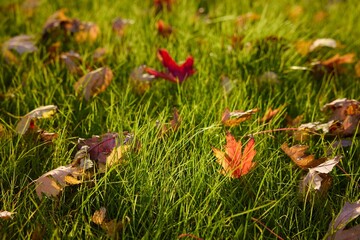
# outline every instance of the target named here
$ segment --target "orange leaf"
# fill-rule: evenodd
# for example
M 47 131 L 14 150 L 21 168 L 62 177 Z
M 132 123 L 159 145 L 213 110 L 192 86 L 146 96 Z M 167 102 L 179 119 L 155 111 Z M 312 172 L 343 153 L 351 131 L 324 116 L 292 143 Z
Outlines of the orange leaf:
M 258 110 L 257 108 L 249 110 L 244 112 L 239 110 L 237 110 L 230 112 L 228 108 L 226 108 L 222 116 L 222 123 L 226 126 L 230 126 L 230 127 L 239 125 L 240 123 L 245 121 L 251 118 L 251 116 L 257 112 L 258 112 Z
M 305 153 L 306 151 L 309 147 L 304 145 L 295 145 L 289 148 L 287 143 L 283 143 L 280 148 L 291 158 L 293 162 L 301 168 L 312 168 L 317 166 L 322 163 L 327 159 L 325 158 L 315 159 L 315 155 L 309 155 Z
M 221 174 L 228 175 L 233 178 L 239 178 L 243 175 L 247 174 L 255 165 L 252 161 L 257 151 L 254 149 L 255 143 L 254 139 L 250 138 L 242 153 L 242 144 L 239 140 L 239 142 L 228 132 L 226 136 L 226 140 L 227 142 L 225 146 L 225 153 L 216 148 L 212 147 L 213 152 L 217 158 L 217 162 L 223 167 Z

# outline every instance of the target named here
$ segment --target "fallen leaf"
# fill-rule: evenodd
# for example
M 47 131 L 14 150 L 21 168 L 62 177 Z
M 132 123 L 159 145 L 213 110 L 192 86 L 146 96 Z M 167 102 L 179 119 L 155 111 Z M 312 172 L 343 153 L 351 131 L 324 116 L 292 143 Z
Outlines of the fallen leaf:
M 90 42 L 90 43 L 95 41 L 99 35 L 100 33 L 100 28 L 95 23 L 89 22 L 79 22 L 78 24 L 74 24 L 75 19 L 74 21 L 73 19 L 73 24 L 77 27 L 73 29 L 75 41 L 79 43 Z
M 309 47 L 309 51 L 311 52 L 315 50 L 316 49 L 323 47 L 335 48 L 339 45 L 337 43 L 334 39 L 328 38 L 322 38 L 320 39 L 316 39 Z
M 347 230 L 344 230 L 347 224 L 356 218 L 360 215 L 360 200 L 354 203 L 345 202 L 344 206 L 341 210 L 340 212 L 335 219 L 335 220 L 330 223 L 328 231 L 326 235 L 328 240 L 333 240 L 358 239 L 358 238 L 360 231 L 360 225 L 358 225 L 354 227 Z
M 149 68 L 145 68 L 145 71 L 150 74 L 157 78 L 162 78 L 170 81 L 174 83 L 180 83 L 180 84 L 189 77 L 195 73 L 195 69 L 193 68 L 194 60 L 192 56 L 190 56 L 186 59 L 184 63 L 180 65 L 177 64 L 169 54 L 167 50 L 163 49 L 159 49 L 158 52 L 158 57 L 162 63 L 164 67 L 169 71 L 167 72 L 159 72 L 153 69 Z
M 329 120 L 340 121 L 344 121 L 346 118 L 348 114 L 347 115 L 348 108 L 352 106 L 356 107 L 356 108 L 360 106 L 360 102 L 354 99 L 350 100 L 346 98 L 341 98 L 343 99 L 337 99 L 331 102 L 324 105 L 321 109 L 321 111 L 325 111 L 329 110 L 332 111 L 332 114 Z
M 234 88 L 235 87 L 233 82 L 231 81 L 229 77 L 223 75 L 222 77 L 221 75 L 221 85 L 223 88 L 226 94 L 229 94 Z
M 304 13 L 304 10 L 302 6 L 300 5 L 295 5 L 293 6 L 287 11 L 289 19 L 293 21 L 297 21 Z
M 114 219 L 112 220 L 108 220 L 106 217 L 106 211 L 107 211 L 105 207 L 101 207 L 100 210 L 95 211 L 95 212 L 92 217 L 92 220 L 95 224 L 100 225 L 101 228 L 106 231 L 107 234 L 112 238 L 116 238 L 116 237 L 119 232 L 123 227 L 125 223 L 124 221 L 118 221 Z M 127 219 L 129 218 L 127 217 L 126 217 Z
M 301 122 L 304 116 L 303 114 L 299 115 L 297 117 L 293 118 L 289 115 L 286 115 L 286 122 L 288 127 L 295 127 L 299 126 L 299 125 Z
M 16 214 L 15 213 L 15 212 L 4 211 L 0 211 L 0 219 L 6 219 L 4 220 L 12 219 L 13 217 L 12 215 Z
M 173 132 L 177 131 L 180 126 L 181 122 L 181 118 L 178 112 L 177 108 L 173 108 L 173 116 L 172 120 L 168 123 L 162 124 L 158 122 L 157 121 L 157 126 L 161 129 L 160 133 L 160 137 L 164 136 L 165 134 L 169 133 L 170 130 L 174 131 Z
M 267 109 L 267 110 L 264 115 L 261 119 L 260 121 L 264 123 L 266 123 L 273 119 L 282 109 L 283 111 L 284 106 L 281 106 L 281 107 L 274 109 L 271 108 L 271 107 Z
M 44 194 L 49 197 L 55 197 L 59 195 L 63 188 L 69 185 L 73 185 L 82 183 L 82 179 L 78 180 L 83 174 L 83 169 L 77 167 L 73 167 L 73 165 L 61 166 L 46 173 L 41 176 L 35 180 L 36 185 L 35 189 L 37 194 L 41 200 Z
M 11 64 L 15 64 L 19 63 L 19 61 L 18 56 L 24 55 L 22 54 L 35 52 L 39 49 L 35 46 L 34 39 L 34 37 L 29 35 L 20 35 L 10 39 L 2 44 L 2 52 L 3 56 L 7 62 L 7 63 Z M 18 54 L 19 55 L 15 55 L 14 52 Z
M 317 166 L 325 161 L 327 159 L 322 158 L 318 159 L 315 159 L 315 156 L 306 154 L 306 150 L 307 151 L 309 147 L 304 145 L 296 145 L 292 146 L 289 148 L 287 143 L 282 143 L 281 148 L 291 159 L 296 165 L 303 169 L 316 167 Z
M 60 56 L 60 59 L 64 62 L 66 67 L 70 73 L 78 75 L 83 75 L 84 73 L 83 69 L 81 67 L 82 63 L 82 59 L 80 55 L 77 53 L 73 51 L 69 51 L 71 52 L 62 53 Z
M 316 77 L 321 77 L 327 73 L 340 73 L 344 71 L 343 65 L 346 64 L 353 63 L 354 61 L 355 55 L 354 53 L 350 53 L 342 56 L 338 54 L 326 60 L 313 62 L 312 65 L 312 70 Z
M 193 234 L 187 233 L 182 233 L 184 234 L 180 234 L 177 238 L 179 239 L 184 238 L 189 238 L 197 240 L 203 240 L 203 238 L 201 238 Z
M 226 126 L 230 126 L 230 127 L 239 125 L 240 123 L 245 121 L 251 118 L 252 114 L 253 115 L 260 110 L 256 108 L 254 109 L 248 110 L 244 112 L 244 111 L 237 110 L 230 112 L 228 108 L 226 108 L 222 115 L 222 123 Z
M 172 27 L 168 24 L 167 24 L 162 20 L 158 20 L 156 23 L 156 27 L 159 35 L 163 37 L 167 38 L 171 35 L 173 31 Z
M 42 118 L 48 118 L 52 116 L 56 113 L 58 109 L 57 106 L 53 105 L 48 105 L 46 106 L 42 106 L 35 109 L 23 116 L 16 126 L 16 132 L 21 135 L 23 135 L 31 126 L 31 124 L 34 124 L 34 120 Z
M 151 75 L 145 72 L 146 66 L 144 65 L 141 66 L 133 70 L 130 75 L 130 83 L 135 92 L 139 94 L 143 94 L 145 92 L 150 89 L 151 84 L 155 78 L 155 76 L 153 75 Z
M 108 67 L 103 67 L 96 70 L 90 72 L 82 77 L 74 84 L 74 88 L 76 93 L 83 96 L 88 102 L 92 96 L 93 97 L 106 90 L 106 89 L 110 84 L 113 78 L 113 74 L 110 68 Z
M 114 32 L 120 37 L 122 37 L 124 35 L 126 27 L 129 25 L 134 24 L 134 20 L 129 19 L 125 19 L 121 18 L 117 17 L 119 18 L 114 19 L 112 24 L 112 28 L 113 32 Z
M 94 52 L 92 56 L 93 62 L 96 63 L 103 63 L 105 59 L 107 53 L 107 49 L 105 48 L 97 48 Z
M 312 44 L 312 41 L 300 40 L 296 42 L 295 43 L 295 47 L 298 53 L 302 55 L 302 56 L 306 56 L 309 52 L 309 49 Z
M 213 152 L 217 158 L 217 162 L 223 167 L 222 174 L 227 175 L 233 178 L 239 178 L 244 175 L 248 173 L 256 164 L 252 161 L 256 153 L 255 147 L 255 143 L 254 138 L 251 138 L 244 148 L 242 153 L 242 144 L 239 140 L 239 142 L 228 132 L 226 135 L 226 140 L 227 142 L 225 146 L 225 153 L 216 148 L 212 147 Z
M 323 21 L 328 17 L 328 13 L 322 10 L 321 10 L 317 12 L 316 12 L 313 18 L 313 20 L 315 23 L 319 23 Z
M 35 13 L 36 10 L 40 5 L 41 4 L 39 0 L 25 0 L 21 5 L 21 9 L 25 16 L 29 17 L 33 17 Z
M 306 190 L 310 188 L 310 189 L 319 190 L 321 189 L 323 180 L 327 177 L 327 176 L 323 174 L 328 174 L 339 162 L 342 157 L 341 156 L 337 156 L 334 158 L 326 161 L 320 164 L 315 167 L 311 168 L 308 169 L 308 173 L 307 174 L 303 179 L 301 183 L 301 189 L 306 192 Z
M 156 14 L 164 10 L 165 8 L 167 11 L 171 11 L 173 3 L 176 1 L 174 0 L 154 0 L 153 3 L 155 8 L 155 12 Z

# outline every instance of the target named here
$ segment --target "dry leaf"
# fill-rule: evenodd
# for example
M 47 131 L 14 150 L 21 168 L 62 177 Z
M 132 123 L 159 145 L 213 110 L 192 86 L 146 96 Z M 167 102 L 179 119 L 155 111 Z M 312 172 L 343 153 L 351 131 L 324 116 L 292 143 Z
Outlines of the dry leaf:
M 94 52 L 92 58 L 94 63 L 103 63 L 106 57 L 107 51 L 107 49 L 105 48 L 97 48 Z
M 18 58 L 19 54 L 20 56 L 26 53 L 31 53 L 37 51 L 38 49 L 35 45 L 34 41 L 34 37 L 29 35 L 20 35 L 10 39 L 2 44 L 2 52 L 3 56 L 7 62 L 7 63 L 12 64 L 18 64 L 20 60 Z M 18 54 L 16 56 L 14 52 Z
M 81 43 L 86 42 L 90 42 L 90 43 L 95 41 L 100 33 L 100 29 L 95 23 L 89 22 L 85 22 L 83 23 L 81 22 L 76 30 L 73 31 L 75 32 L 74 37 L 76 42 Z
M 293 6 L 287 11 L 289 19 L 293 20 L 291 21 L 297 21 L 302 15 L 303 17 L 304 11 L 304 10 L 302 6 L 300 5 L 295 5 Z
M 346 119 L 347 113 L 347 109 L 352 106 L 360 107 L 360 102 L 354 99 L 350 100 L 346 98 L 341 98 L 343 99 L 337 99 L 331 102 L 324 105 L 321 109 L 321 111 L 325 111 L 330 110 L 332 111 L 332 114 L 329 120 L 342 121 L 343 121 Z
M 274 109 L 271 108 L 271 107 L 267 109 L 267 110 L 263 117 L 260 121 L 264 123 L 266 123 L 273 119 L 282 109 L 283 111 L 284 106 L 281 106 L 281 107 Z
M 118 221 L 114 219 L 112 220 L 108 220 L 106 217 L 106 211 L 107 211 L 105 207 L 103 207 L 96 211 L 95 212 L 92 217 L 92 220 L 95 224 L 100 225 L 101 228 L 107 232 L 108 236 L 112 237 L 110 238 L 115 238 L 119 232 L 123 227 L 124 226 L 124 222 L 122 221 L 118 222 Z
M 26 132 L 31 124 L 35 124 L 32 122 L 37 119 L 44 118 L 48 118 L 54 115 L 57 111 L 57 106 L 53 105 L 48 105 L 46 106 L 42 106 L 35 109 L 30 112 L 21 118 L 21 119 L 17 124 L 16 128 L 16 132 L 22 135 Z
M 129 25 L 134 24 L 134 20 L 129 19 L 117 18 L 113 20 L 112 27 L 113 32 L 114 32 L 120 37 L 122 37 L 124 35 L 126 27 Z
M 356 76 L 360 78 L 360 60 L 356 63 L 355 68 L 355 70 Z
M 143 94 L 145 92 L 150 89 L 151 83 L 155 80 L 155 76 L 147 73 L 145 71 L 146 66 L 144 65 L 141 66 L 135 69 L 131 72 L 130 79 L 130 83 L 135 92 L 139 94 Z
M 180 126 L 181 122 L 181 118 L 178 112 L 177 108 L 173 108 L 173 116 L 172 120 L 168 123 L 162 124 L 159 122 L 157 122 L 157 125 L 161 130 L 159 134 L 160 134 L 160 137 L 164 136 L 164 135 L 169 133 L 170 130 L 174 131 L 173 132 L 177 131 Z
M 299 126 L 299 125 L 301 122 L 304 116 L 303 114 L 299 115 L 297 117 L 293 118 L 289 115 L 287 115 L 285 119 L 286 119 L 287 126 L 290 127 L 295 127 Z
M 240 123 L 245 121 L 251 118 L 252 114 L 253 115 L 260 110 L 257 108 L 245 111 L 237 110 L 230 112 L 228 108 L 226 108 L 222 115 L 222 123 L 226 126 L 230 126 L 230 127 L 239 125 Z
M 226 94 L 229 94 L 234 88 L 235 87 L 233 82 L 231 81 L 229 77 L 223 75 L 222 77 L 221 75 L 221 85 L 223 88 Z
M 113 78 L 113 74 L 110 68 L 106 67 L 103 67 L 88 73 L 82 77 L 74 84 L 74 88 L 77 94 L 82 95 L 85 99 L 85 100 L 89 101 L 91 97 L 93 97 L 106 90 L 106 89 L 110 84 Z
M 82 180 L 79 180 L 79 177 L 82 177 L 83 173 L 83 169 L 77 167 L 73 167 L 72 165 L 61 166 L 46 173 L 41 176 L 35 180 L 36 186 L 36 193 L 41 200 L 44 194 L 49 197 L 55 197 L 59 195 L 63 188 L 69 185 L 73 185 L 82 183 Z
M 244 175 L 248 173 L 256 164 L 252 161 L 256 153 L 255 147 L 255 143 L 254 138 L 251 138 L 244 148 L 242 153 L 242 145 L 241 141 L 237 142 L 235 138 L 228 132 L 226 136 L 226 140 L 227 142 L 225 146 L 225 153 L 216 148 L 212 147 L 213 152 L 217 158 L 217 162 L 223 167 L 222 174 L 227 175 L 233 178 L 239 178 Z
M 339 162 L 341 158 L 341 156 L 337 156 L 334 158 L 326 161 L 322 163 L 315 167 L 307 169 L 309 170 L 307 174 L 303 179 L 301 183 L 301 189 L 306 191 L 306 190 L 310 188 L 311 189 L 319 190 L 322 188 L 322 184 L 323 180 L 327 177 L 327 175 Z
M 334 39 L 328 38 L 323 38 L 319 39 L 316 39 L 309 47 L 309 51 L 311 52 L 318 48 L 324 47 L 335 48 L 337 47 L 337 43 Z
M 354 61 L 355 55 L 354 53 L 351 53 L 341 56 L 338 54 L 326 60 L 322 61 L 317 61 L 312 63 L 312 70 L 315 76 L 317 77 L 321 77 L 325 75 L 327 73 L 333 74 L 334 73 L 340 73 L 344 71 L 343 65 L 346 64 L 353 63 Z
M 354 203 L 345 202 L 345 204 L 338 215 L 335 219 L 335 220 L 330 223 L 328 231 L 326 235 L 328 240 L 340 240 L 358 239 L 358 238 L 360 231 L 360 225 L 358 225 L 352 228 L 345 230 L 344 229 L 348 223 L 355 219 L 356 218 L 360 215 L 360 200 Z
M 168 24 L 167 25 L 164 21 L 160 20 L 156 22 L 156 28 L 157 30 L 159 35 L 166 38 L 170 37 L 170 35 L 171 35 L 173 31 L 172 27 Z
M 293 162 L 301 168 L 305 169 L 306 168 L 312 168 L 317 166 L 325 161 L 326 159 L 321 158 L 319 159 L 315 159 L 314 155 L 310 155 L 306 154 L 306 152 L 309 147 L 304 145 L 295 145 L 289 148 L 287 143 L 283 143 L 280 148 L 291 158 Z
M 323 21 L 328 17 L 328 13 L 322 10 L 321 10 L 317 12 L 316 13 L 313 18 L 313 20 L 315 23 L 319 23 Z
M 60 56 L 60 59 L 64 62 L 66 67 L 69 71 L 70 73 L 78 75 L 83 75 L 84 73 L 84 72 L 81 67 L 82 63 L 82 59 L 80 55 L 77 53 L 73 51 L 69 51 L 71 52 L 62 53 Z
M 244 14 L 238 17 L 237 18 L 236 22 L 236 26 L 240 28 L 243 28 L 249 23 L 257 21 L 260 19 L 260 15 L 257 14 L 252 12 L 251 12 Z
M 0 219 L 6 219 L 4 220 L 11 219 L 14 217 L 12 215 L 16 213 L 14 212 L 4 211 L 0 211 Z

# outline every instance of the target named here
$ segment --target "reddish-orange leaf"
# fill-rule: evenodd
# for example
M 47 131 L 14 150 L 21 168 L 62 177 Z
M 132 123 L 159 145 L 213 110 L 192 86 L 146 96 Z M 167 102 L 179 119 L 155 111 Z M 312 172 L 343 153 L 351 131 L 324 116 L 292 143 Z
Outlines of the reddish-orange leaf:
M 266 112 L 265 114 L 261 120 L 261 122 L 266 123 L 273 119 L 282 109 L 284 107 L 280 107 L 276 109 L 272 109 L 271 106 Z
M 287 143 L 282 143 L 281 148 L 293 161 L 293 162 L 301 168 L 312 168 L 317 166 L 322 163 L 327 159 L 325 158 L 315 159 L 315 156 L 306 154 L 306 152 L 309 147 L 304 145 L 295 145 L 290 147 L 289 148 Z
M 254 138 L 250 138 L 249 142 L 245 146 L 242 152 L 242 145 L 241 141 L 236 141 L 236 139 L 228 132 L 226 136 L 226 140 L 227 142 L 225 146 L 225 153 L 216 148 L 212 147 L 213 152 L 217 158 L 217 162 L 223 167 L 222 174 L 227 175 L 233 178 L 239 178 L 247 173 L 254 167 L 255 163 L 252 161 L 256 153 L 255 146 L 255 142 Z
M 158 31 L 159 35 L 161 35 L 163 37 L 168 37 L 172 34 L 173 30 L 171 26 L 170 25 L 165 23 L 163 20 L 158 20 L 160 21 L 156 22 L 156 27 Z

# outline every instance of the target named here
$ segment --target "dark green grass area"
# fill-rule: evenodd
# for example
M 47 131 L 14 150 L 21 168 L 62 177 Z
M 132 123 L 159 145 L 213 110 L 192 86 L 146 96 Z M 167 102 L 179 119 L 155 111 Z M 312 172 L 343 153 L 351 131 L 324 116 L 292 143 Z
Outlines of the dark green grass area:
M 96 23 L 102 32 L 94 43 L 68 43 L 65 50 L 77 51 L 88 62 L 96 48 L 105 47 L 108 51 L 106 63 L 113 71 L 115 77 L 107 90 L 87 102 L 76 97 L 73 85 L 79 78 L 71 74 L 60 63 L 44 64 L 43 46 L 38 44 L 40 51 L 23 57 L 20 65 L 10 65 L 0 58 L 0 93 L 11 95 L 0 100 L 0 120 L 6 131 L 0 138 L 0 210 L 15 211 L 14 218 L 7 221 L 0 219 L 0 239 L 30 239 L 34 232 L 42 232 L 45 239 L 107 239 L 106 232 L 91 222 L 91 215 L 102 206 L 107 208 L 109 219 L 127 222 L 117 236 L 124 239 L 175 239 L 182 233 L 190 233 L 205 239 L 275 239 L 273 235 L 252 218 L 257 219 L 285 239 L 321 239 L 326 233 L 331 221 L 346 201 L 354 202 L 359 199 L 359 140 L 354 136 L 352 147 L 333 152 L 344 156 L 339 165 L 349 174 L 350 178 L 336 168 L 332 171 L 333 183 L 329 191 L 322 197 L 309 196 L 307 202 L 299 193 L 299 182 L 304 173 L 279 149 L 282 143 L 296 144 L 287 133 L 275 133 L 255 136 L 257 153 L 255 157 L 256 167 L 248 174 L 238 179 L 231 179 L 220 174 L 221 166 L 217 164 L 211 146 L 223 148 L 226 131 L 230 131 L 236 138 L 246 142 L 246 135 L 260 131 L 285 127 L 286 112 L 293 117 L 304 113 L 304 122 L 325 121 L 327 115 L 320 111 L 321 106 L 338 98 L 359 99 L 360 83 L 354 72 L 354 64 L 344 65 L 346 72 L 316 77 L 309 71 L 290 70 L 290 66 L 308 66 L 311 59 L 325 60 L 337 54 L 354 53 L 360 57 L 360 7 L 357 1 L 230 1 L 199 1 L 177 0 L 171 11 L 163 11 L 156 15 L 152 1 L 59 1 L 42 0 L 33 17 L 27 19 L 17 4 L 8 11 L 9 1 L 0 3 L 0 42 L 20 34 L 33 34 L 39 41 L 46 18 L 60 8 L 67 8 L 69 17 Z M 58 200 L 47 198 L 39 200 L 31 182 L 52 169 L 71 163 L 78 138 L 124 131 L 132 132 L 141 144 L 139 151 L 128 153 L 123 162 L 110 168 L 105 174 L 98 174 L 89 183 L 66 187 Z M 135 93 L 129 81 L 130 71 L 143 64 L 162 70 L 161 64 L 156 58 L 156 50 L 165 47 L 178 62 L 190 55 L 194 57 L 197 72 L 180 85 L 161 80 L 155 82 L 149 90 L 141 95 Z M 18 118 L 41 105 L 57 104 L 60 112 L 50 119 L 41 119 L 36 122 L 43 129 L 60 135 L 51 145 L 35 141 L 27 136 L 19 136 L 14 132 Z M 228 129 L 221 125 L 221 114 L 227 106 L 230 110 L 260 108 L 259 114 L 239 126 Z M 298 40 L 313 40 L 318 38 L 333 38 L 341 43 L 342 47 L 321 49 L 305 57 L 297 53 L 294 43 Z M 171 119 L 173 106 L 177 108 L 182 119 L 180 130 L 160 139 L 156 121 L 167 122 Z M 318 157 L 326 156 L 327 147 L 334 139 L 315 137 L 306 143 Z M 132 19 L 135 23 L 127 27 L 124 37 L 119 38 L 111 31 L 112 20 L 117 17 Z M 235 27 L 236 17 L 247 12 L 260 14 L 260 19 L 241 29 Z M 155 24 L 159 18 L 172 25 L 175 32 L 167 39 L 158 35 Z M 276 108 L 284 104 L 286 108 L 266 125 L 257 121 L 269 107 Z M 250 42 L 253 48 L 230 48 L 233 34 L 244 36 L 243 43 Z M 268 70 L 277 74 L 279 83 L 261 83 L 258 78 Z M 289 13 L 296 3 L 303 7 L 303 12 L 297 20 L 289 19 Z M 227 94 L 221 84 L 221 76 L 227 76 L 234 84 L 233 90 Z M 319 23 L 314 23 L 313 16 L 321 10 L 327 12 L 327 17 Z M 197 14 L 199 7 L 204 8 L 205 14 Z M 277 40 L 266 40 L 270 35 Z

